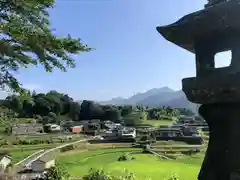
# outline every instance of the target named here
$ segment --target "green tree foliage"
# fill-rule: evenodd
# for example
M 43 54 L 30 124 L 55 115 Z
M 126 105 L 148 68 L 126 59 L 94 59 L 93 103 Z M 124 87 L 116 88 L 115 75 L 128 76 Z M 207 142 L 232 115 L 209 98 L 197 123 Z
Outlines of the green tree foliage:
M 74 60 L 71 58 L 71 54 L 75 54 L 83 52 L 87 52 L 91 50 L 87 45 L 83 44 L 79 38 L 73 38 L 69 35 L 65 37 L 56 37 L 53 30 L 48 26 L 50 26 L 48 10 L 54 7 L 55 0 L 40 0 L 36 1 L 32 0 L 0 0 L 0 33 L 1 37 L 0 42 L 0 56 L 1 60 L 0 69 L 0 84 L 3 89 L 9 88 L 16 92 L 22 92 L 23 90 L 21 86 L 12 73 L 20 68 L 27 68 L 31 65 L 40 65 L 44 66 L 47 72 L 51 72 L 55 67 L 64 71 L 69 67 L 72 68 L 76 65 Z
M 142 123 L 143 119 L 145 118 L 145 114 L 142 112 L 135 112 L 125 117 L 123 117 L 125 125 L 130 126 L 136 126 Z
M 129 105 L 127 106 L 125 106 L 121 107 L 121 114 L 123 117 L 126 116 L 130 115 L 133 111 L 133 107 Z
M 58 163 L 55 167 L 51 167 L 47 172 L 45 176 L 45 180 L 69 180 L 70 178 L 70 176 L 67 171 L 65 171 L 64 167 L 59 164 Z
M 21 96 L 16 95 L 8 96 L 3 104 L 9 109 L 18 114 L 18 117 L 26 118 L 36 118 L 40 122 L 44 124 L 51 123 L 55 123 L 59 124 L 63 121 L 71 120 L 76 121 L 84 120 L 99 119 L 103 121 L 106 120 L 110 120 L 114 122 L 121 122 L 121 112 L 118 107 L 114 106 L 102 106 L 98 104 L 91 101 L 83 101 L 81 105 L 77 102 L 75 102 L 72 98 L 65 94 L 60 93 L 56 91 L 51 91 L 45 94 L 43 93 L 36 94 L 38 93 L 29 93 L 31 94 L 28 99 L 22 99 Z
M 121 123 L 121 114 L 120 110 L 116 107 L 112 106 L 103 106 L 104 113 L 103 115 L 103 119 L 108 120 L 113 120 L 113 122 L 117 123 Z
M 103 108 L 98 104 L 93 102 L 94 101 L 90 101 L 84 100 L 81 105 L 81 115 L 80 119 L 84 120 L 93 119 L 101 119 L 101 118 L 104 114 Z
M 125 175 L 119 176 L 114 176 L 102 170 L 97 170 L 91 169 L 89 173 L 89 174 L 86 175 L 81 179 L 86 180 L 136 180 L 136 179 L 133 173 L 126 172 Z
M 81 105 L 81 109 L 80 116 L 79 118 L 82 120 L 95 119 L 106 120 L 110 120 L 117 123 L 121 122 L 121 113 L 119 109 L 119 107 L 113 106 L 107 106 L 109 105 L 102 106 L 92 101 L 88 101 L 84 100 Z
M 10 96 L 7 97 L 5 103 L 4 103 L 6 107 L 13 110 L 19 114 L 19 117 L 29 117 L 29 118 L 38 116 L 37 120 L 38 119 L 42 119 L 43 122 L 46 123 L 54 122 L 59 124 L 60 122 L 58 117 L 61 115 L 65 116 L 68 119 L 78 120 L 78 118 L 80 111 L 80 105 L 76 102 L 73 101 L 69 96 L 59 93 L 55 91 L 51 91 L 45 94 L 43 93 L 36 94 L 36 93 L 32 94 L 29 99 L 26 99 L 22 100 L 21 96 L 14 95 Z M 38 118 L 40 117 L 45 117 L 43 118 Z
M 126 153 L 122 154 L 122 155 L 118 157 L 118 161 L 126 161 L 135 160 L 136 158 L 127 153 Z
M 13 95 L 9 96 L 4 100 L 0 104 L 3 108 L 0 112 L 6 111 L 6 109 L 10 110 L 16 114 L 15 117 L 22 118 L 35 118 L 38 122 L 42 122 L 44 124 L 50 123 L 54 123 L 61 124 L 62 121 L 70 121 L 68 120 L 76 121 L 98 119 L 102 121 L 109 120 L 116 123 L 124 123 L 129 126 L 136 126 L 142 123 L 144 119 L 147 119 L 147 114 L 149 119 L 162 119 L 162 115 L 166 114 L 170 117 L 174 116 L 178 116 L 178 114 L 191 114 L 191 112 L 186 109 L 180 109 L 180 110 L 167 107 L 149 109 L 142 111 L 144 108 L 140 108 L 141 110 L 132 106 L 125 106 L 103 105 L 98 104 L 92 101 L 85 100 L 80 104 L 76 102 L 70 97 L 66 94 L 60 93 L 56 91 L 50 91 L 46 93 L 29 92 L 28 98 L 23 98 L 19 95 Z
M 180 180 L 178 176 L 176 174 L 173 174 L 169 177 L 165 179 L 167 180 Z
M 81 105 L 77 102 L 70 102 L 69 105 L 69 111 L 68 113 L 70 118 L 74 121 L 79 120 L 79 118 L 81 110 Z
M 154 119 L 156 120 L 167 119 L 171 120 L 173 118 L 171 117 L 176 117 L 180 115 L 180 113 L 179 109 L 168 107 L 170 106 L 163 106 L 165 107 L 161 107 L 149 109 L 147 110 L 148 114 L 148 119 Z

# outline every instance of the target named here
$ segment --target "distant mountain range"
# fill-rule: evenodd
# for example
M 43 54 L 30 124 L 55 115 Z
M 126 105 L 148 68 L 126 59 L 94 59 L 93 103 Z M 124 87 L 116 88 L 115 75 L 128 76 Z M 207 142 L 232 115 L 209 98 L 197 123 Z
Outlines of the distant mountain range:
M 129 98 L 125 99 L 121 97 L 114 98 L 108 101 L 103 101 L 98 103 L 105 105 L 107 104 L 122 105 L 142 105 L 151 107 L 164 106 L 170 106 L 174 108 L 185 108 L 190 109 L 195 112 L 197 111 L 197 107 L 199 106 L 188 101 L 185 95 L 182 90 L 176 91 L 173 90 L 168 87 L 164 87 L 160 88 L 157 88 L 151 89 L 146 92 L 142 93 L 138 93 L 134 95 Z

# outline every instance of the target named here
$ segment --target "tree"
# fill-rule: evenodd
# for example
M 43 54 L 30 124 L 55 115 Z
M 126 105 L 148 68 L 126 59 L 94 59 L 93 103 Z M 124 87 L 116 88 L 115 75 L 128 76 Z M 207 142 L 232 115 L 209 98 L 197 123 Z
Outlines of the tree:
M 0 56 L 1 60 L 0 67 L 0 88 L 13 90 L 15 92 L 23 93 L 24 91 L 17 79 L 14 76 L 12 72 L 16 71 L 20 68 L 27 68 L 31 65 L 44 65 L 46 72 L 52 72 L 53 68 L 58 68 L 64 71 L 69 67 L 74 68 L 76 64 L 70 55 L 82 52 L 87 52 L 91 50 L 87 45 L 83 44 L 79 38 L 73 38 L 69 35 L 66 37 L 56 37 L 53 33 L 49 26 L 50 24 L 49 19 L 48 9 L 54 7 L 55 0 L 40 0 L 36 1 L 32 0 L 0 0 L 0 32 L 1 36 L 0 43 Z
M 51 120 L 50 119 L 50 123 L 53 123 L 60 124 L 60 120 L 59 122 L 57 116 L 55 113 L 51 112 L 49 112 L 48 116 Z
M 131 115 L 124 117 L 124 121 L 125 125 L 130 126 L 135 126 L 141 124 L 141 121 L 142 123 L 144 117 L 144 113 L 140 112 L 136 112 L 138 113 L 129 114 Z
M 7 107 L 12 109 L 13 110 L 18 113 L 21 113 L 23 107 L 23 103 L 21 99 L 20 100 L 19 96 L 15 95 L 11 95 L 11 96 L 6 97 L 6 99 L 8 103 L 7 102 Z
M 23 107 L 21 116 L 28 117 L 28 118 L 33 117 L 33 108 L 35 104 L 34 100 L 33 99 L 29 100 L 27 99 L 23 101 Z
M 51 104 L 45 99 L 45 95 L 43 94 L 38 94 L 36 98 L 35 99 L 34 114 L 36 114 L 44 116 L 48 115 L 49 112 L 51 112 Z
M 57 163 L 55 167 L 51 167 L 47 172 L 45 176 L 45 179 L 48 180 L 66 180 L 70 179 L 70 176 L 66 170 L 65 172 L 65 168 L 59 164 L 58 165 Z
M 56 113 L 58 116 L 62 111 L 62 104 L 61 97 L 64 96 L 56 91 L 51 91 L 49 92 L 45 95 L 45 99 L 50 103 L 52 112 Z
M 91 101 L 84 100 L 81 105 L 80 119 L 83 120 L 100 119 L 103 117 L 104 113 L 104 111 L 102 107 L 100 107 L 102 106 Z
M 103 120 L 109 120 L 116 123 L 120 123 L 121 121 L 121 116 L 120 112 L 117 108 L 113 107 L 108 107 L 110 108 L 104 109 L 104 113 L 102 119 Z
M 131 105 L 127 105 L 129 106 L 123 106 L 121 110 L 121 115 L 124 116 L 130 115 L 132 113 L 133 109 Z
M 42 119 L 42 124 L 44 125 L 50 123 L 52 120 L 50 117 L 46 116 L 45 115 Z
M 73 102 L 73 99 L 67 95 L 63 95 L 60 100 L 61 100 L 62 108 L 62 110 L 61 115 L 65 115 L 66 114 L 70 111 L 71 107 L 71 103 Z
M 72 119 L 74 121 L 78 120 L 79 118 L 80 113 L 81 109 L 81 107 L 79 103 L 77 102 L 72 102 L 71 101 L 70 106 L 68 113 L 68 117 Z

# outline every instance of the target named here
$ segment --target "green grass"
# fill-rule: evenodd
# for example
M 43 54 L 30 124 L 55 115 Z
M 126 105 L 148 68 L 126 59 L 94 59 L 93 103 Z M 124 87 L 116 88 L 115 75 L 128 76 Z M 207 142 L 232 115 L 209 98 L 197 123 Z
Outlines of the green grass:
M 21 150 L 34 150 L 47 149 L 55 147 L 60 145 L 63 143 L 54 143 L 50 144 L 45 144 L 29 145 L 11 145 L 1 146 L 0 152 L 1 151 L 6 151 Z
M 172 123 L 172 120 L 145 120 L 147 119 L 143 120 L 141 124 L 147 124 L 153 126 L 155 126 L 168 125 Z
M 21 160 L 22 160 L 28 156 L 42 149 L 49 149 L 57 146 L 60 144 L 43 144 L 39 145 L 21 145 L 11 146 L 1 147 L 0 152 L 8 152 L 12 157 L 12 162 L 15 163 Z
M 19 162 L 21 160 L 22 160 L 32 154 L 38 150 L 26 150 L 20 151 L 22 150 L 17 150 L 15 151 L 11 151 L 10 154 L 12 157 L 12 162 L 13 164 Z
M 142 154 L 139 149 L 127 148 L 120 148 L 114 149 L 100 149 L 92 150 L 85 152 L 80 152 L 74 151 L 67 154 L 61 154 L 57 160 L 64 165 L 67 171 L 74 177 L 81 177 L 86 174 L 87 174 L 90 168 L 98 169 L 102 169 L 115 175 L 119 175 L 123 174 L 126 170 L 135 173 L 136 177 L 140 180 L 142 180 L 147 177 L 153 180 L 163 180 L 167 177 L 174 173 L 180 177 L 180 180 L 197 180 L 197 175 L 199 171 L 202 159 L 202 155 L 198 155 L 193 157 L 185 157 L 178 160 L 163 160 L 156 157 L 150 154 Z M 137 159 L 132 161 L 118 162 L 117 160 L 119 156 L 126 152 L 133 153 L 132 155 Z

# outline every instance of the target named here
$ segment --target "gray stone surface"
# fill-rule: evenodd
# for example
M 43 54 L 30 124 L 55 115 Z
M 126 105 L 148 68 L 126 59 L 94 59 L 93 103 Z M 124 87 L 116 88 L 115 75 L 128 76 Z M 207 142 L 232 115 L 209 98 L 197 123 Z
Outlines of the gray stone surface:
M 240 145 L 239 141 L 240 137 L 240 129 L 239 131 L 240 123 L 239 119 L 240 115 L 240 103 L 219 103 L 217 104 L 202 105 L 199 110 L 199 112 L 204 118 L 207 122 L 209 126 L 210 136 L 208 147 L 203 164 L 201 170 L 199 174 L 199 180 L 239 180 L 238 178 L 240 171 Z
M 186 78 L 182 80 L 182 84 L 183 90 L 189 101 L 199 104 L 203 104 L 222 103 L 226 102 L 231 103 L 231 102 L 236 103 L 240 102 L 240 80 L 239 82 L 240 73 L 238 73 L 227 75 L 219 73 L 214 74 L 214 73 L 211 75 L 207 75 L 203 77 L 200 77 Z
M 176 22 L 172 24 L 165 26 L 161 26 L 157 27 L 157 31 L 167 40 L 191 52 L 195 53 L 195 44 L 196 40 L 208 40 L 209 38 L 213 40 L 219 40 L 218 36 L 232 35 L 232 33 L 238 33 L 240 29 L 240 23 L 239 19 L 240 13 L 239 9 L 240 7 L 240 0 L 230 0 L 229 2 L 225 2 L 218 4 L 220 5 L 210 7 L 194 13 L 185 16 L 180 19 Z
M 230 0 L 208 0 L 208 2 L 205 6 L 205 8 L 206 8 L 218 5 L 223 2 L 226 2 Z

